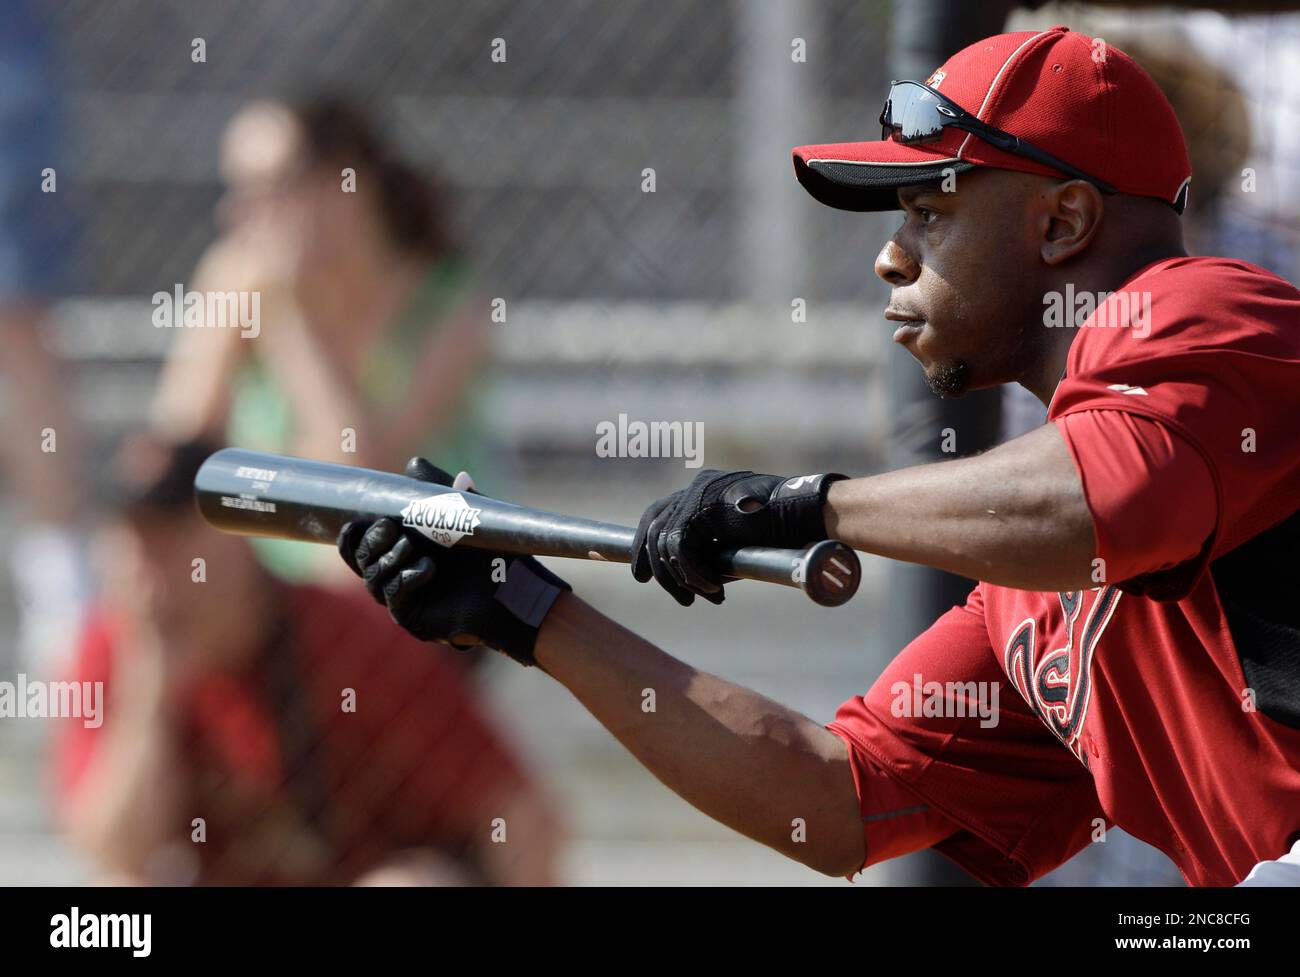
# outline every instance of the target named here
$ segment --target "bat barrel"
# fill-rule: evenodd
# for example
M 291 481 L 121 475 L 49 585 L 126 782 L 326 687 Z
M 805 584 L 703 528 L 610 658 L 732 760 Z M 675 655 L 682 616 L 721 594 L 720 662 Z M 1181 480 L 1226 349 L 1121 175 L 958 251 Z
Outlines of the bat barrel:
M 414 498 L 400 476 L 227 447 L 212 454 L 201 466 L 195 477 L 195 497 L 200 512 L 213 527 L 229 533 L 312 542 L 329 542 L 353 515 L 359 518 L 389 516 Z
M 332 544 L 347 521 L 392 518 L 442 542 L 513 553 L 630 563 L 634 530 L 623 526 L 532 509 L 387 472 L 226 447 L 207 458 L 195 477 L 195 493 L 200 512 L 214 528 L 233 533 Z M 727 577 L 765 581 L 802 589 L 818 604 L 837 607 L 853 596 L 861 579 L 857 553 L 838 541 L 823 541 L 805 550 L 750 547 L 724 554 L 722 570 Z
M 195 478 L 195 493 L 201 514 L 212 526 L 226 532 L 312 542 L 333 543 L 347 521 L 391 518 L 404 523 L 404 508 L 442 495 L 474 514 L 462 524 L 472 530 L 458 540 L 463 545 L 509 552 L 585 558 L 597 557 L 626 563 L 633 531 L 611 524 L 543 512 L 392 473 L 226 447 L 215 453 L 203 463 Z
M 823 540 L 803 550 L 797 550 L 763 547 L 747 547 L 724 554 L 725 573 L 736 578 L 758 580 L 800 588 L 817 604 L 830 607 L 842 605 L 854 596 L 861 581 L 861 566 L 857 553 L 845 544 L 835 540 Z

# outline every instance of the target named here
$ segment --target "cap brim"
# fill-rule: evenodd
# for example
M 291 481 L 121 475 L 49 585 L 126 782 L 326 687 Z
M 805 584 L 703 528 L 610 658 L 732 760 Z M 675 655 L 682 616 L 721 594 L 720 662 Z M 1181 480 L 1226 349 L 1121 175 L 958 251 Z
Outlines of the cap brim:
M 804 145 L 793 150 L 795 173 L 801 185 L 819 202 L 838 209 L 860 212 L 882 211 L 898 209 L 897 188 L 940 180 L 950 172 L 960 173 L 972 169 L 975 165 L 941 151 L 889 141 Z

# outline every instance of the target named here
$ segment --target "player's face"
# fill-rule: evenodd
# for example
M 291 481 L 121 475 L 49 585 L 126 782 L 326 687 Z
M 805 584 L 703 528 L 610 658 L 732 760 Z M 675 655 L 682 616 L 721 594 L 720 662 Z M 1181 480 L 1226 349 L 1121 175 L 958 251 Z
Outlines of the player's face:
M 942 396 L 959 397 L 969 390 L 1015 381 L 1025 373 L 1034 356 L 1035 321 L 1041 321 L 1042 286 L 1036 274 L 1041 264 L 1037 237 L 1041 230 L 1033 204 L 1039 192 L 1037 178 L 1007 171 L 979 169 L 955 176 L 955 189 L 947 191 L 935 184 L 904 188 L 898 193 L 903 207 L 903 224 L 882 249 L 875 262 L 875 273 L 893 287 L 886 315 L 898 341 L 920 362 L 932 389 Z

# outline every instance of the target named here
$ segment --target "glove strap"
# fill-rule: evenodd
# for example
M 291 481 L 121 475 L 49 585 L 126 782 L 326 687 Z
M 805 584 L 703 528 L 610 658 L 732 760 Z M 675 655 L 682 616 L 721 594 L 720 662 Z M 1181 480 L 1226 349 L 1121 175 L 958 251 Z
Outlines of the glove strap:
M 773 490 L 770 496 L 770 504 L 775 504 L 785 525 L 785 538 L 801 540 L 799 544 L 816 542 L 827 538 L 823 509 L 831 486 L 834 482 L 847 479 L 846 475 L 838 473 L 827 473 L 787 478 Z
M 516 626 L 507 628 L 500 649 L 522 664 L 535 665 L 534 650 L 537 632 L 560 593 L 572 589 L 569 584 L 548 570 L 534 559 L 519 556 L 508 565 L 505 579 L 496 589 L 494 599 L 517 622 Z
M 495 598 L 508 612 L 528 626 L 535 629 L 539 627 L 562 590 L 572 589 L 566 584 L 559 586 L 541 577 L 524 561 L 516 559 L 508 567 L 505 581 L 496 589 Z

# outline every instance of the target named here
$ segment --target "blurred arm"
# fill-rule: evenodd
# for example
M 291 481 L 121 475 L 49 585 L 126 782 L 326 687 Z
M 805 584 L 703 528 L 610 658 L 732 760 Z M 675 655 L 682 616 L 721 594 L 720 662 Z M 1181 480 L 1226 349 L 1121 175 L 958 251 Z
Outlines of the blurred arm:
M 33 305 L 0 309 L 0 367 L 6 389 L 4 409 L 0 413 L 0 457 L 4 472 L 34 520 L 67 526 L 78 521 L 82 480 L 73 473 L 80 457 L 80 424 L 71 411 L 73 399 L 67 396 L 60 363 L 45 344 L 45 332 L 50 326 L 41 307 Z M 43 428 L 55 430 L 56 451 L 42 451 Z
M 151 856 L 170 843 L 182 840 L 189 822 L 181 817 L 180 794 L 183 772 L 174 752 L 175 732 L 165 704 L 164 678 L 161 663 L 146 659 L 126 664 L 114 683 L 114 695 L 106 711 L 112 718 L 99 729 L 79 731 L 99 737 L 90 761 L 63 805 L 63 819 L 75 843 L 95 857 L 112 872 L 143 881 L 149 881 Z
M 251 350 L 249 343 L 258 341 L 242 338 L 240 328 L 174 328 L 166 331 L 173 343 L 165 358 L 151 411 L 152 421 L 158 429 L 181 441 L 201 437 L 223 443 L 230 404 L 230 389 L 239 367 Z M 199 262 L 194 274 L 195 291 L 249 290 L 262 292 L 263 309 L 273 291 L 257 287 L 247 271 L 248 260 L 239 241 L 222 239 L 215 243 Z
M 411 375 L 417 381 L 388 407 L 370 404 L 354 380 L 346 376 L 301 319 L 277 324 L 281 327 L 271 338 L 278 348 L 268 348 L 268 360 L 292 405 L 302 439 L 296 450 L 313 457 L 330 458 L 385 470 L 401 464 L 431 435 L 444 430 L 452 421 L 469 387 L 475 382 L 488 352 L 488 321 L 467 303 L 441 324 L 431 327 L 431 334 Z M 345 427 L 357 431 L 356 455 L 341 456 L 341 437 Z
M 527 885 L 553 885 L 558 883 L 558 857 L 564 841 L 559 818 L 549 801 L 532 782 L 521 783 L 487 805 L 477 825 L 477 860 L 490 884 Z M 489 825 L 497 818 L 501 818 L 507 830 L 507 843 L 494 843 L 483 830 L 483 825 Z
M 418 380 L 408 395 L 376 418 L 375 432 L 379 464 L 404 462 L 430 435 L 442 432 L 452 423 L 470 388 L 481 379 L 481 370 L 489 356 L 490 323 L 477 296 L 473 296 L 451 313 L 447 320 L 434 330 L 423 350 L 413 375 Z

